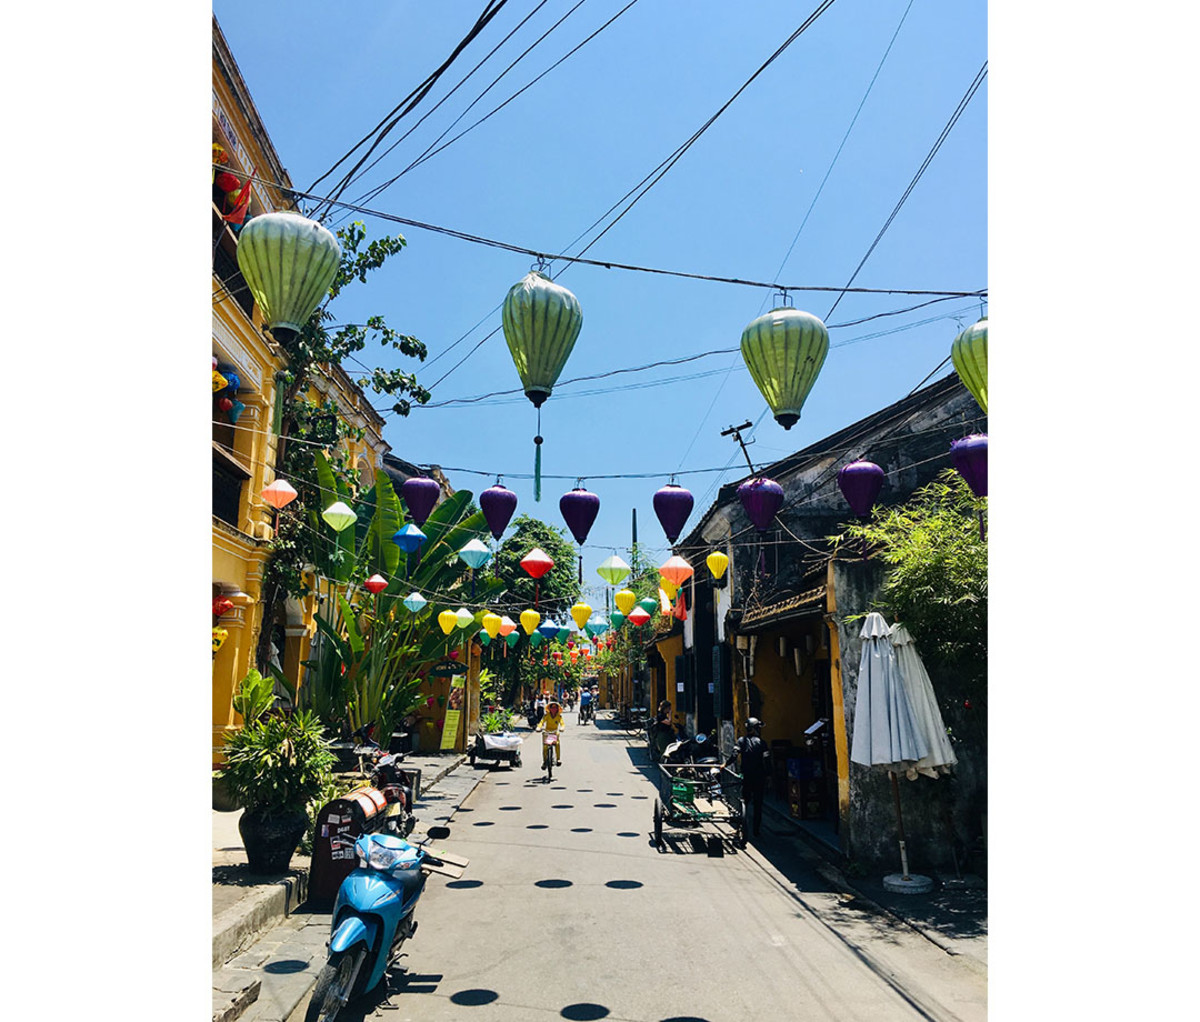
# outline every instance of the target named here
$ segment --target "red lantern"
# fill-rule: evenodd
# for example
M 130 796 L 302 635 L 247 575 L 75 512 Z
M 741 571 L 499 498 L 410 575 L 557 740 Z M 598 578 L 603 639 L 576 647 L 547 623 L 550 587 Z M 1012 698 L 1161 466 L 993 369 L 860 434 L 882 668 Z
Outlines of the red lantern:
M 373 595 L 377 595 L 387 587 L 387 580 L 377 573 L 368 578 L 364 583 L 364 587 Z
M 222 412 L 228 412 L 233 406 L 232 400 L 228 397 L 221 397 L 217 402 L 218 409 Z
M 641 626 L 647 624 L 651 619 L 650 614 L 643 608 L 639 606 L 635 606 L 627 617 L 628 622 L 636 626 Z
M 234 191 L 240 187 L 241 183 L 235 175 L 226 171 L 223 171 L 216 174 L 215 181 L 216 186 L 222 191 L 227 193 Z
M 554 560 L 538 548 L 535 548 L 519 562 L 522 568 L 534 579 L 539 579 L 554 567 Z
M 212 602 L 212 612 L 214 616 L 221 616 L 235 608 L 232 601 L 225 597 L 215 597 Z

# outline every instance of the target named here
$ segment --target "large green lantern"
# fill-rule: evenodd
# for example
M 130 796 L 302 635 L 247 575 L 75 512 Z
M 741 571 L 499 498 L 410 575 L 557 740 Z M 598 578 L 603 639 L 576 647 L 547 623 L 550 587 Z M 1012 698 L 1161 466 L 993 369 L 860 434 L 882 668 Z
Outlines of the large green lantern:
M 503 331 L 526 395 L 537 408 L 548 398 L 572 350 L 581 330 L 582 316 L 580 304 L 572 292 L 555 283 L 542 273 L 534 269 L 510 289 L 503 306 Z
M 503 328 L 507 343 L 526 395 L 538 410 L 538 430 L 535 441 L 534 500 L 541 501 L 541 449 L 540 408 L 551 392 L 578 338 L 582 325 L 581 307 L 573 293 L 555 283 L 542 273 L 540 268 L 530 272 L 510 289 L 503 306 Z
M 986 316 L 957 335 L 952 344 L 951 359 L 960 379 L 976 400 L 984 414 L 988 414 L 988 386 L 987 381 L 988 359 L 988 320 Z
M 829 349 L 828 332 L 823 322 L 815 316 L 788 306 L 781 306 L 752 321 L 742 333 L 741 352 L 752 377 L 780 425 L 789 430 L 798 420 L 802 407 L 823 365 Z
M 240 232 L 237 248 L 238 265 L 268 326 L 279 340 L 287 340 L 286 334 L 298 333 L 327 294 L 340 262 L 340 248 L 334 235 L 320 224 L 288 210 L 253 217 Z

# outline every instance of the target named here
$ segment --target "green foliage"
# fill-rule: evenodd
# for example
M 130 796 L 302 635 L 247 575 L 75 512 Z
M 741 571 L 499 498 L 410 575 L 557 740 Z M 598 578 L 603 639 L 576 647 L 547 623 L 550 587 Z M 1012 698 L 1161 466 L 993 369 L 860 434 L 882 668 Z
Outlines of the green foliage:
M 271 714 L 262 716 L 231 734 L 224 748 L 226 763 L 223 774 L 235 799 L 248 811 L 258 812 L 268 817 L 304 809 L 310 801 L 319 796 L 329 779 L 334 758 L 320 723 L 312 713 L 298 712 L 290 714 Z
M 954 665 L 972 674 L 986 670 L 988 585 L 986 541 L 979 537 L 978 515 L 987 502 L 976 498 L 956 471 L 948 470 L 918 492 L 904 505 L 880 510 L 871 522 L 852 524 L 835 542 L 860 544 L 864 538 L 888 566 L 881 592 L 883 608 L 905 623 L 926 660 L 943 665 Z
M 318 568 L 340 582 L 357 585 L 376 572 L 388 579 L 388 587 L 375 598 L 359 590 L 357 608 L 341 596 L 326 604 L 317 620 L 321 638 L 300 689 L 299 704 L 313 710 L 334 732 L 351 732 L 373 721 L 379 735 L 388 735 L 418 702 L 422 673 L 445 653 L 448 644 L 461 642 L 464 634 L 473 634 L 477 627 L 446 637 L 435 623 L 438 611 L 492 598 L 504 584 L 485 575 L 477 578 L 472 602 L 467 571 L 457 553 L 469 540 L 488 534 L 483 514 L 474 507 L 470 491 L 460 491 L 438 504 L 422 528 L 428 538 L 420 555 L 407 558 L 391 540 L 392 534 L 408 521 L 404 507 L 386 475 L 380 474 L 374 487 L 357 503 L 348 491 L 343 492 L 322 456 L 313 461 L 322 479 L 357 512 L 359 521 L 335 540 L 329 527 L 321 523 L 324 536 L 312 547 Z M 403 598 L 414 588 L 430 595 L 430 605 L 418 616 L 403 607 Z
M 232 700 L 233 707 L 242 717 L 244 723 L 249 724 L 257 720 L 275 705 L 274 680 L 270 677 L 265 677 L 253 667 L 239 683 Z
M 489 704 L 499 702 L 501 697 L 500 682 L 494 671 L 486 667 L 481 669 L 479 678 L 480 694 L 481 702 Z
M 484 715 L 481 719 L 481 729 L 486 733 L 495 733 L 511 730 L 513 721 L 513 711 L 499 706 L 497 709 Z

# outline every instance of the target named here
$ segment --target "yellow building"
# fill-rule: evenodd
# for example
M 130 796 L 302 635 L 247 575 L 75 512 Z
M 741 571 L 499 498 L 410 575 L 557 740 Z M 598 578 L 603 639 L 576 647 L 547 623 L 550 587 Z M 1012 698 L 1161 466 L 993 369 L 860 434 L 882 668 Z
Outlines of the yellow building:
M 277 375 L 288 366 L 285 354 L 263 329 L 263 320 L 237 267 L 236 251 L 240 206 L 248 217 L 292 207 L 285 192 L 292 184 L 273 146 L 224 37 L 214 17 L 212 103 L 213 161 L 213 307 L 212 333 L 214 372 L 237 375 L 237 389 L 215 390 L 221 381 L 214 377 L 213 447 L 213 611 L 222 597 L 234 605 L 214 619 L 214 626 L 228 633 L 213 657 L 212 688 L 214 765 L 226 734 L 239 723 L 230 702 L 236 684 L 252 666 L 263 614 L 260 598 L 264 564 L 269 556 L 274 511 L 259 494 L 273 480 L 282 397 Z M 389 449 L 382 438 L 383 420 L 348 376 L 337 366 L 326 366 L 327 372 L 313 383 L 307 396 L 311 401 L 333 400 L 346 424 L 361 430 L 363 439 L 345 442 L 348 463 L 359 470 L 363 488 L 371 487 Z M 280 620 L 267 622 L 284 673 L 298 683 L 314 630 L 315 597 L 290 602 Z M 243 407 L 224 410 L 216 403 L 223 396 Z M 233 199 L 222 184 L 237 183 Z

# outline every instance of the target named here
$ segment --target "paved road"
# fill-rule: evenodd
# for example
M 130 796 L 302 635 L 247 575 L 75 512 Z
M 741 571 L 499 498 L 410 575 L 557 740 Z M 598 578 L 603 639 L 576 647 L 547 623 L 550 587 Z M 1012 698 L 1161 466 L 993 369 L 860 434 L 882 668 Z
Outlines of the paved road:
M 570 713 L 562 768 L 547 785 L 533 738 L 526 740 L 523 768 L 490 770 L 449 821 L 451 836 L 440 844 L 472 860 L 461 881 L 432 876 L 417 912 L 419 929 L 390 980 L 387 999 L 351 1005 L 345 1018 L 432 1022 L 533 1022 L 557 1020 L 628 1022 L 726 1022 L 777 1019 L 883 1022 L 915 1019 L 981 1021 L 986 1018 L 986 976 L 978 964 L 949 956 L 900 922 L 850 906 L 798 857 L 785 861 L 773 845 L 769 860 L 753 847 L 740 852 L 726 841 L 723 856 L 713 858 L 681 832 L 659 853 L 649 839 L 656 790 L 645 751 L 607 721 L 580 727 Z

